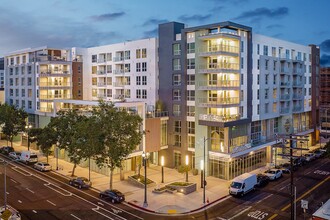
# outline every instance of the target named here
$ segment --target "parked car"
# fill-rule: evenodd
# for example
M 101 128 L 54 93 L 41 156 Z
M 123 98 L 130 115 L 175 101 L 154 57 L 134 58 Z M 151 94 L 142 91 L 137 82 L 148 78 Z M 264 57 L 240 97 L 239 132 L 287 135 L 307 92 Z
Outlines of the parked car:
M 291 172 L 291 170 L 295 171 L 297 168 L 296 166 L 293 166 L 293 169 L 292 169 L 290 164 L 288 163 L 284 163 L 286 164 L 283 164 L 274 168 L 279 169 L 281 170 L 283 174 L 290 174 Z
M 124 201 L 125 201 L 125 196 L 119 191 L 114 189 L 112 190 L 106 190 L 102 192 L 101 191 L 99 197 L 103 199 L 109 200 L 113 203 L 120 203 Z
M 264 172 L 264 174 L 268 176 L 270 180 L 275 180 L 281 177 L 282 177 L 283 173 L 282 170 L 278 169 L 270 169 Z
M 325 152 L 318 149 L 319 150 L 316 150 L 313 152 L 316 158 L 319 158 L 323 156 Z
M 305 157 L 303 156 L 297 158 L 296 157 L 293 161 L 294 166 L 298 167 L 296 166 L 302 166 L 306 164 L 307 162 Z
M 49 164 L 45 162 L 38 162 L 34 164 L 33 167 L 34 168 L 41 171 L 48 171 L 52 170 L 52 166 Z
M 267 175 L 262 174 L 258 174 L 257 177 L 257 182 L 256 186 L 258 187 L 262 187 L 267 185 L 268 184 L 270 179 L 269 178 Z
M 87 178 L 83 177 L 79 177 L 71 179 L 69 181 L 70 186 L 71 185 L 77 187 L 80 189 L 84 188 L 88 188 L 91 187 L 92 184 Z
M 3 146 L 0 150 L 1 153 L 7 155 L 11 152 L 14 152 L 14 148 L 10 146 Z
M 234 178 L 229 188 L 229 193 L 232 195 L 244 196 L 244 195 L 252 190 L 254 190 L 257 183 L 257 179 L 256 174 L 246 173 L 243 174 Z
M 11 159 L 16 160 L 20 159 L 20 157 L 21 153 L 19 152 L 10 152 L 8 155 Z
M 309 162 L 315 159 L 315 158 L 314 154 L 310 153 L 306 153 L 308 154 L 304 154 L 304 157 L 307 162 Z

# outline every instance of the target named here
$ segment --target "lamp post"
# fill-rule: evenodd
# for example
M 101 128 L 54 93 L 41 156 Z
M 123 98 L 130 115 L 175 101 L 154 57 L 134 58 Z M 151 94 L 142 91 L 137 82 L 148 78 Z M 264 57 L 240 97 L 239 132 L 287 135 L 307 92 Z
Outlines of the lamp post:
M 147 161 L 150 154 L 147 152 L 145 153 L 144 151 L 142 154 L 144 166 L 145 168 L 145 174 L 144 179 L 145 189 L 144 200 L 143 207 L 148 207 L 147 198 Z
M 56 158 L 56 170 L 60 169 L 58 168 L 58 164 L 59 150 L 59 141 L 58 143 L 57 141 L 55 150 Z
M 207 184 L 205 179 L 206 173 L 206 169 L 203 174 L 203 204 L 205 204 L 206 190 L 206 184 Z M 203 151 L 203 167 L 205 170 L 205 158 L 206 160 L 205 156 L 206 158 L 205 148 L 206 148 L 205 144 L 208 139 L 204 137 L 203 142 L 204 140 Z
M 32 127 L 32 125 L 30 124 L 26 125 L 25 127 L 27 131 L 27 140 L 28 144 L 27 142 L 28 146 L 28 152 L 30 149 L 30 143 L 29 134 L 30 130 Z
M 161 168 L 162 178 L 161 183 L 164 183 L 164 156 L 161 156 Z
M 200 162 L 201 176 L 201 188 L 203 188 L 203 179 L 204 181 L 203 177 L 204 163 L 204 162 L 202 159 Z
M 4 160 L 0 159 L 2 160 L 0 161 L 4 166 L 4 207 L 5 211 L 7 207 L 7 200 L 6 185 L 6 168 L 8 163 Z
M 188 169 L 189 161 L 189 157 L 187 154 L 185 159 L 186 169 L 186 182 L 188 182 Z

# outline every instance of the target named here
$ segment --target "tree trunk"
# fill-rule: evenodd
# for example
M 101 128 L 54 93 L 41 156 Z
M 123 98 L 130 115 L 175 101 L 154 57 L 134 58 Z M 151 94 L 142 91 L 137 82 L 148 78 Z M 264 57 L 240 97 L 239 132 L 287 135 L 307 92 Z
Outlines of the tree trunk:
M 11 148 L 12 146 L 13 148 L 13 137 L 10 137 Z
M 71 176 L 73 177 L 74 175 L 75 169 L 77 164 L 75 162 L 74 164 Z
M 112 189 L 113 177 L 113 169 L 110 169 L 110 181 L 109 188 Z
M 48 159 L 49 153 L 46 154 L 47 164 L 49 161 Z

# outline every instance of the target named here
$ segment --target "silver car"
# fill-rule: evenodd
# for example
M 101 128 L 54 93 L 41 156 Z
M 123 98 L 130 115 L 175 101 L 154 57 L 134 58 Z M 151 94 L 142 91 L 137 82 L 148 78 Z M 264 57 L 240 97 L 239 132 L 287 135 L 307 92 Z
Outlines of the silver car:
M 38 162 L 34 164 L 33 167 L 38 170 L 43 171 L 48 171 L 52 170 L 52 166 L 45 162 Z
M 11 159 L 16 160 L 18 160 L 20 158 L 21 154 L 20 152 L 10 152 L 8 155 Z

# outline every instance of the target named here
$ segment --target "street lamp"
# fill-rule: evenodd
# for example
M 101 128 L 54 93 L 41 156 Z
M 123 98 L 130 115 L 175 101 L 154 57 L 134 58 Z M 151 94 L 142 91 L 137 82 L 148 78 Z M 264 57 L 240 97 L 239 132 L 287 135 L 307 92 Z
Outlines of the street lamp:
M 203 174 L 203 204 L 205 204 L 206 190 L 206 184 L 207 184 L 205 179 L 206 173 L 206 169 Z M 205 170 L 205 164 L 206 160 L 205 156 L 206 158 L 206 154 L 205 152 L 206 148 L 205 144 L 208 139 L 209 138 L 205 138 L 205 135 L 203 141 L 204 141 L 203 150 L 203 167 Z
M 202 159 L 200 162 L 201 176 L 201 188 L 203 188 L 203 179 L 204 181 L 203 177 L 204 163 L 204 162 Z
M 145 168 L 145 174 L 144 179 L 145 189 L 144 200 L 143 207 L 148 207 L 147 198 L 147 161 L 149 157 L 150 153 L 149 155 L 149 152 L 143 152 L 142 154 L 144 166 Z
M 33 127 L 31 126 L 33 125 L 29 124 L 25 126 L 25 128 L 27 131 L 27 136 L 28 148 L 28 152 L 30 148 L 30 142 L 29 135 L 30 129 Z
M 161 156 L 161 167 L 162 179 L 161 183 L 164 183 L 164 156 Z
M 187 154 L 185 159 L 187 160 L 185 160 L 186 168 L 186 182 L 188 182 L 188 169 L 189 161 L 189 157 Z
M 58 164 L 59 150 L 59 141 L 58 143 L 57 141 L 55 150 L 56 158 L 56 170 L 58 170 Z

